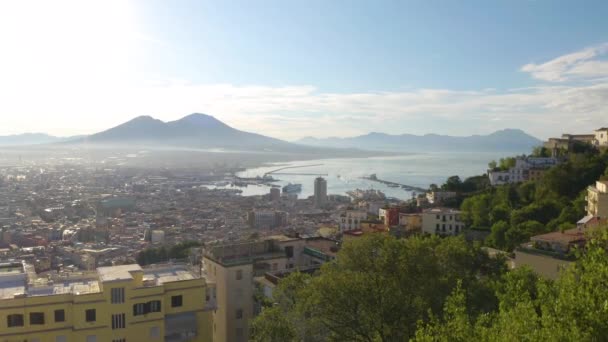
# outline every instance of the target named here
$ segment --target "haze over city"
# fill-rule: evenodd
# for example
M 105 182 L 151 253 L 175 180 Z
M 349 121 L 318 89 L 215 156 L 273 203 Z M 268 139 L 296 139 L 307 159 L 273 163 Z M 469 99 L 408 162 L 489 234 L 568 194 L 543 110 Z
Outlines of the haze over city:
M 517 0 L 357 0 L 263 1 L 227 0 L 0 0 L 0 342 L 256 342 L 607 341 L 608 331 L 608 1 Z
M 0 58 L 0 135 L 39 132 L 62 136 L 96 133 L 145 114 L 168 122 L 194 112 L 208 113 L 236 128 L 288 140 L 309 137 L 352 136 L 372 132 L 424 134 L 429 133 L 456 135 L 487 134 L 503 128 L 519 128 L 541 139 L 561 133 L 560 123 L 568 122 L 572 131 L 590 131 L 596 121 L 608 116 L 608 69 L 607 2 L 599 1 L 581 3 L 565 1 L 443 2 L 423 1 L 389 2 L 266 1 L 262 3 L 181 1 L 178 6 L 165 1 L 103 1 L 99 2 L 63 1 L 5 1 L 0 4 L 0 43 L 4 50 Z

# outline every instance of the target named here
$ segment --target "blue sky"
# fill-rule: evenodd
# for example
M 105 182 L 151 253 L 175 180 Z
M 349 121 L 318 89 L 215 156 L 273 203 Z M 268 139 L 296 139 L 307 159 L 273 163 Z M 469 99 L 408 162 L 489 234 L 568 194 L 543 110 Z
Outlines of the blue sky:
M 346 136 L 378 131 L 393 133 L 436 133 L 458 135 L 481 134 L 504 128 L 520 128 L 542 138 L 568 131 L 584 132 L 608 124 L 608 28 L 607 1 L 286 1 L 114 1 L 84 2 L 79 1 L 26 1 L 0 4 L 0 42 L 8 53 L 0 55 L 0 90 L 7 100 L 0 103 L 0 134 L 41 131 L 59 135 L 90 133 L 116 125 L 138 115 L 150 115 L 167 121 L 195 112 L 209 113 L 235 127 L 290 140 L 305 136 Z

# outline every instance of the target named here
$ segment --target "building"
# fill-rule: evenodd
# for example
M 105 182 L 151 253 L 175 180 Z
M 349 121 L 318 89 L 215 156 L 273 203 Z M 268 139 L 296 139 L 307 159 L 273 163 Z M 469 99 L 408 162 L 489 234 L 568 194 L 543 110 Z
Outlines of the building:
M 261 241 L 250 241 L 239 243 L 207 246 L 203 252 L 203 271 L 207 280 L 215 283 L 217 303 L 217 308 L 213 315 L 213 342 L 239 342 L 248 340 L 250 324 L 256 311 L 256 306 L 254 300 L 255 281 L 265 277 L 265 274 L 314 267 L 334 259 L 338 250 L 338 243 L 333 240 L 320 237 L 314 237 L 302 238 L 298 236 L 276 235 Z
M 594 141 L 593 141 L 596 146 L 608 146 L 608 128 L 604 127 L 597 130 L 595 130 L 594 135 Z
M 531 179 L 530 175 L 531 171 L 533 174 L 532 178 L 536 179 L 542 175 L 542 171 L 558 164 L 558 159 L 551 157 L 528 157 L 526 158 L 516 158 L 515 165 L 507 170 L 488 170 L 488 175 L 491 185 L 497 185 L 512 184 L 527 181 Z
M 422 214 L 422 232 L 430 234 L 449 235 L 456 235 L 462 233 L 465 227 L 460 217 L 461 213 L 460 211 L 448 208 L 435 208 L 424 210 Z
M 247 341 L 249 336 L 249 325 L 254 313 L 254 293 L 253 278 L 263 276 L 267 272 L 294 268 L 299 262 L 298 258 L 304 251 L 304 240 L 296 237 L 292 238 L 284 236 L 280 238 L 272 238 L 262 241 L 258 241 L 210 246 L 203 250 L 203 267 L 206 278 L 216 284 L 216 295 L 218 306 L 213 315 L 213 342 L 233 342 Z
M 151 233 L 151 242 L 154 243 L 160 243 L 164 242 L 165 236 L 165 232 L 161 230 L 152 230 Z
M 426 194 L 426 196 L 428 203 L 433 204 L 441 204 L 445 202 L 446 200 L 454 198 L 458 195 L 456 192 L 444 191 L 431 191 Z
M 270 200 L 273 201 L 279 201 L 281 196 L 281 189 L 277 187 L 272 187 L 270 190 Z
M 212 318 L 213 302 L 206 299 L 207 282 L 187 265 L 161 265 L 150 268 L 143 268 L 136 264 L 99 268 L 93 272 L 70 273 L 38 278 L 31 266 L 16 262 L 0 263 L 0 341 L 26 341 L 57 342 L 80 341 L 93 342 L 156 341 L 212 341 Z
M 357 230 L 361 228 L 361 221 L 367 219 L 367 213 L 363 211 L 347 210 L 346 212 L 341 214 L 339 220 L 339 228 L 340 232 L 348 231 L 353 230 Z
M 287 226 L 289 219 L 289 213 L 283 211 L 267 210 L 255 210 L 248 212 L 247 219 L 249 226 L 253 228 L 261 228 L 268 229 Z
M 324 207 L 326 205 L 327 201 L 327 182 L 325 179 L 321 177 L 317 177 L 314 182 L 314 201 L 315 207 L 320 208 Z
M 571 152 L 577 143 L 589 144 L 593 144 L 596 137 L 595 134 L 562 134 L 562 138 L 550 138 L 542 145 L 551 152 L 553 157 L 559 156 L 559 151 Z
M 407 231 L 417 230 L 419 230 L 418 231 L 422 229 L 422 215 L 419 213 L 399 213 L 399 225 L 405 227 Z
M 601 218 L 608 218 L 608 180 L 602 180 L 596 182 L 595 186 L 589 186 L 587 190 L 587 207 L 586 205 L 587 215 L 589 216 Z
M 378 212 L 379 219 L 385 223 L 383 224 L 387 227 L 395 226 L 399 224 L 399 208 L 381 208 Z

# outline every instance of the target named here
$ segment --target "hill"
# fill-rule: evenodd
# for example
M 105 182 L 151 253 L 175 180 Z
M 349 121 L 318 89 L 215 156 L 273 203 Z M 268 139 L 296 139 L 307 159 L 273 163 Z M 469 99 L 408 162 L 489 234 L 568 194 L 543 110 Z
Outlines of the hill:
M 308 137 L 298 140 L 297 143 L 313 146 L 325 146 L 337 148 L 357 148 L 373 150 L 419 152 L 436 151 L 517 151 L 528 152 L 534 147 L 541 145 L 542 141 L 518 129 L 505 129 L 486 135 L 476 135 L 463 137 L 429 134 L 420 136 L 411 134 L 393 135 L 374 132 L 364 135 L 354 137 L 340 138 L 333 137 L 322 139 Z

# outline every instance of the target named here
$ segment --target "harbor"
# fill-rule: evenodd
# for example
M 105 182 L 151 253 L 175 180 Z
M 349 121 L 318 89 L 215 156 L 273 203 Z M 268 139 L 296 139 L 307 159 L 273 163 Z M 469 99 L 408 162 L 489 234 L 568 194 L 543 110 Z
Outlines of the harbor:
M 360 177 L 363 179 L 380 183 L 387 185 L 388 187 L 395 188 L 401 188 L 407 191 L 421 192 L 425 192 L 429 189 L 426 189 L 419 187 L 408 185 L 390 181 L 384 180 L 377 178 L 376 174 L 370 174 L 372 175 Z

